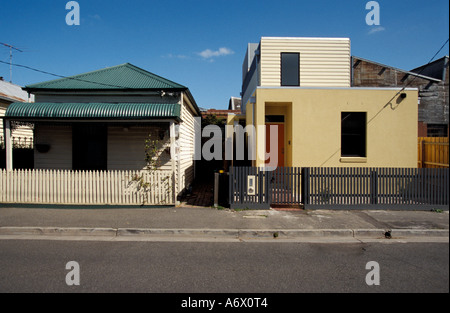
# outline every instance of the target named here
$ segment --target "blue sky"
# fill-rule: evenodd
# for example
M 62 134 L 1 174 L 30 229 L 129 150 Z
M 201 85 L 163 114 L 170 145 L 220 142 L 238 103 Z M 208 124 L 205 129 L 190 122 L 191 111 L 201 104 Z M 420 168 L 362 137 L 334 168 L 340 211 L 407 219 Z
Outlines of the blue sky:
M 65 21 L 68 11 L 65 7 L 68 0 L 0 0 L 0 42 L 12 44 L 25 52 L 14 52 L 13 62 L 61 75 L 68 76 L 128 62 L 189 87 L 199 106 L 206 108 L 226 109 L 230 96 L 239 96 L 241 85 L 241 69 L 247 43 L 258 42 L 262 36 L 323 37 L 350 37 L 353 55 L 407 70 L 426 64 L 434 54 L 449 37 L 449 0 L 420 1 L 416 0 L 379 0 L 380 10 L 380 26 L 368 26 L 365 21 L 367 0 L 318 0 L 312 1 L 290 0 L 265 1 L 261 0 L 158 0 L 79 0 L 81 20 L 79 26 L 68 26 Z M 55 79 L 54 77 L 22 68 L 13 67 L 13 84 L 25 85 Z M 0 61 L 9 62 L 9 49 L 0 45 Z M 0 75 L 9 81 L 9 66 L 0 62 Z M 448 44 L 436 58 L 450 54 Z

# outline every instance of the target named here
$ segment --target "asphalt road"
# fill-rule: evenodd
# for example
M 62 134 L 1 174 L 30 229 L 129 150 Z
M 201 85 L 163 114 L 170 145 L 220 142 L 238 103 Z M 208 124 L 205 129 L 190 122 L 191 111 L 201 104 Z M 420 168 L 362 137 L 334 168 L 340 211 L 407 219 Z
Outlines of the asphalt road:
M 311 293 L 336 292 L 340 293 L 355 292 L 439 292 L 449 293 L 449 243 L 355 243 L 349 244 L 333 243 L 247 243 L 153 242 L 104 242 L 82 241 L 6 240 L 0 240 L 0 292 L 82 292 L 209 293 Z M 368 261 L 376 261 L 379 265 L 380 285 L 366 285 L 366 277 L 372 271 L 365 268 Z M 74 278 L 74 267 L 66 268 L 68 261 L 76 261 L 79 265 L 79 285 L 67 286 L 65 277 Z

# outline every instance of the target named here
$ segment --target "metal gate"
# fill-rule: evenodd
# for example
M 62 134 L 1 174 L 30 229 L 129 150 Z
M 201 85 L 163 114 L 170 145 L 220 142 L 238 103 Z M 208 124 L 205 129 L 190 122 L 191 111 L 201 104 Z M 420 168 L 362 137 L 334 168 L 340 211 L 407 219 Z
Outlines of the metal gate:
M 279 167 L 273 171 L 263 167 L 259 168 L 255 167 L 231 167 L 230 170 L 229 190 L 230 194 L 230 208 L 235 209 L 268 209 L 272 206 L 297 206 L 301 205 L 301 173 L 302 169 L 297 167 Z

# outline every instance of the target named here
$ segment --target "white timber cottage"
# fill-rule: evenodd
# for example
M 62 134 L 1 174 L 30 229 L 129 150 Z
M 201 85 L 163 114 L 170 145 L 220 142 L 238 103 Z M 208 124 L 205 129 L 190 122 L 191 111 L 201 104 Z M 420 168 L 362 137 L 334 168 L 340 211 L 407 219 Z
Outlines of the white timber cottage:
M 35 97 L 35 103 L 12 103 L 5 112 L 6 172 L 13 171 L 11 137 L 11 125 L 16 122 L 32 123 L 34 127 L 34 172 L 43 171 L 49 175 L 55 175 L 41 193 L 39 187 L 28 186 L 25 200 L 17 198 L 9 201 L 30 202 L 116 204 L 138 204 L 142 199 L 125 190 L 129 185 L 132 173 L 142 173 L 147 164 L 145 150 L 147 138 L 158 142 L 158 151 L 154 156 L 157 160 L 157 172 L 166 173 L 169 179 L 164 188 L 157 184 L 155 176 L 151 178 L 150 189 L 158 189 L 160 194 L 165 194 L 148 202 L 152 204 L 176 204 L 179 194 L 192 183 L 195 174 L 194 163 L 195 141 L 195 117 L 200 116 L 200 111 L 188 88 L 128 63 L 69 77 L 26 86 L 24 90 Z M 82 178 L 73 179 L 74 173 L 82 173 Z M 53 186 L 57 180 L 63 187 Z M 154 195 L 156 190 L 150 190 Z

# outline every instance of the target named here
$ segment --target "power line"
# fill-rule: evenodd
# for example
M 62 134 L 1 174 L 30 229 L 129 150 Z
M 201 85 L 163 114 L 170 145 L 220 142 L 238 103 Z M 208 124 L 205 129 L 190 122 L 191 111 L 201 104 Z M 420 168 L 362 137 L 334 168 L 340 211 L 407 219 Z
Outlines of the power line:
M 73 77 L 69 77 L 41 70 L 24 65 L 16 64 L 12 63 L 13 66 L 19 67 L 31 70 L 37 72 L 57 77 L 62 78 L 74 80 L 84 82 L 101 85 L 103 86 L 119 88 L 126 89 L 130 89 L 130 87 L 125 87 L 125 86 L 109 84 L 91 81 Z M 9 63 L 0 60 L 0 63 L 9 64 Z
M 411 80 L 394 95 L 383 107 L 377 114 L 370 119 L 367 123 L 368 124 L 374 119 L 376 118 L 381 111 L 385 108 L 400 94 L 417 79 L 427 67 L 430 63 L 432 63 L 434 59 L 442 50 L 447 44 L 450 40 L 448 38 L 443 45 L 441 47 L 433 56 L 429 61 L 427 64 L 423 65 L 420 71 L 414 75 L 413 79 Z
M 434 58 L 438 55 L 447 44 L 449 41 L 449 39 L 446 40 L 446 41 L 441 47 L 433 56 L 429 61 L 427 64 L 423 65 L 421 69 L 417 74 L 418 75 L 414 75 L 414 78 L 407 83 L 391 100 L 387 103 L 387 105 L 397 96 L 403 91 L 410 85 L 414 82 L 417 77 L 420 76 L 425 69 L 429 64 L 433 62 Z

